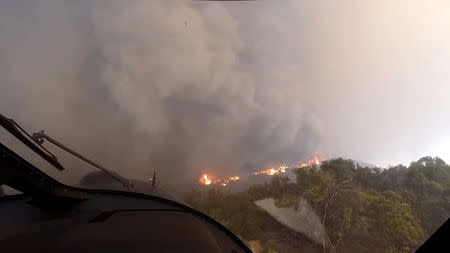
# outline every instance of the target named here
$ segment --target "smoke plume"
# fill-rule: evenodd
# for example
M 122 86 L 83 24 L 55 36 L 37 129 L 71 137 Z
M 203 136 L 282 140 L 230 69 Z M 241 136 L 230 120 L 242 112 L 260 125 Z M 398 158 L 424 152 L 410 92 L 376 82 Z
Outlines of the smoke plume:
M 262 43 L 256 46 L 243 28 L 241 19 L 229 7 L 219 3 L 201 3 L 193 1 L 96 1 L 92 2 L 52 1 L 2 3 L 0 18 L 0 68 L 2 84 L 1 107 L 4 114 L 15 119 L 33 131 L 45 129 L 48 134 L 111 168 L 131 177 L 148 176 L 155 171 L 178 182 L 191 180 L 207 168 L 218 173 L 230 173 L 246 171 L 279 162 L 293 162 L 310 156 L 318 144 L 319 134 L 315 117 L 303 109 L 301 101 L 296 95 L 297 85 L 283 65 L 268 63 L 278 57 L 265 54 L 268 44 Z
M 450 89 L 448 71 L 450 55 L 450 26 L 447 1 L 379 1 L 368 3 L 348 0 L 345 4 L 316 1 L 309 3 L 294 0 L 276 1 L 225 2 L 144 0 L 40 1 L 6 1 L 0 3 L 0 111 L 24 124 L 26 128 L 34 131 L 45 129 L 47 133 L 103 164 L 128 176 L 139 177 L 151 175 L 155 170 L 164 178 L 173 177 L 179 181 L 195 179 L 204 168 L 228 175 L 283 162 L 288 163 L 308 158 L 318 150 L 329 156 L 344 156 L 374 164 L 407 162 L 429 154 L 449 159 Z

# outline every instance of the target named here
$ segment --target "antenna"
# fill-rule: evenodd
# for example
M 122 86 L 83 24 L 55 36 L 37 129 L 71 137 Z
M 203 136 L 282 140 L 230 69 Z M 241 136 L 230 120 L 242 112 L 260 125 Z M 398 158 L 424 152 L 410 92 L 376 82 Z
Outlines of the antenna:
M 154 187 L 156 183 L 156 173 L 155 171 L 153 176 L 152 183 L 153 188 Z
M 148 180 L 149 182 L 150 180 L 152 182 L 152 186 L 153 188 L 156 184 L 157 179 L 156 178 L 156 172 L 154 172 L 153 177 Z

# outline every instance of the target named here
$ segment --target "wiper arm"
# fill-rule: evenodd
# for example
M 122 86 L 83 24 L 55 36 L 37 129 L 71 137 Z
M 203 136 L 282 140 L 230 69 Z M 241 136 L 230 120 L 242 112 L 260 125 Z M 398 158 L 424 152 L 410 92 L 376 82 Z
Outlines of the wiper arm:
M 7 118 L 0 114 L 0 125 L 27 146 L 56 168 L 61 171 L 65 169 L 59 162 L 56 156 L 48 150 L 42 145 L 45 139 L 47 140 L 56 146 L 73 155 L 84 161 L 89 164 L 101 170 L 122 184 L 123 186 L 128 188 L 133 187 L 132 183 L 127 180 L 116 173 L 107 169 L 76 152 L 45 134 L 43 131 L 36 133 L 31 136 L 18 124 L 14 120 Z
M 34 133 L 31 137 L 32 139 L 42 147 L 43 147 L 44 140 L 47 140 L 56 146 L 73 155 L 84 161 L 89 164 L 101 170 L 105 173 L 112 177 L 119 182 L 124 186 L 128 188 L 133 186 L 132 185 L 128 180 L 127 180 L 116 173 L 105 168 L 99 164 L 89 159 L 78 153 L 66 146 L 57 141 L 44 133 L 44 131 L 39 131 L 41 132 Z
M 4 128 L 23 143 L 56 168 L 61 171 L 65 169 L 58 161 L 56 156 L 42 146 L 35 143 L 32 137 L 12 119 L 7 118 L 0 114 L 0 125 Z

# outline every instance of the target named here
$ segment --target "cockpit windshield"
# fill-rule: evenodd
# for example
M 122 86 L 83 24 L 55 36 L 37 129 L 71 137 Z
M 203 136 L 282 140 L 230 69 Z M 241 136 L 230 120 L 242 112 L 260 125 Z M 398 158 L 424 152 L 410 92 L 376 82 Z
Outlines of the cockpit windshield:
M 450 1 L 439 0 L 315 1 L 286 0 L 282 1 L 118 0 L 71 1 L 46 0 L 24 1 L 0 1 L 0 115 L 0 143 L 50 178 L 65 185 L 82 189 L 99 189 L 167 196 L 182 201 L 215 219 L 249 244 L 257 253 L 324 252 L 410 252 L 415 250 L 450 217 Z M 11 190 L 3 186 L 1 194 L 10 194 Z

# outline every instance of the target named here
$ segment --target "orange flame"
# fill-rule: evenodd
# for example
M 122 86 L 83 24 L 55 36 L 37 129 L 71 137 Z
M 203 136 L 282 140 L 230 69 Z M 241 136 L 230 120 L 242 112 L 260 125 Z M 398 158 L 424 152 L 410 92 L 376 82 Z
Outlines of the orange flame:
M 213 182 L 212 181 L 210 177 L 210 176 L 207 175 L 207 173 L 204 173 L 200 176 L 199 181 L 200 184 L 209 185 Z
M 227 178 L 231 181 L 236 181 L 240 179 L 240 177 L 238 176 L 234 176 Z
M 219 184 L 223 186 L 227 186 L 230 181 L 236 181 L 240 180 L 240 177 L 238 176 L 232 176 L 227 179 L 214 179 L 209 175 L 206 173 L 202 173 L 199 179 L 199 183 L 205 185 Z
M 271 176 L 276 175 L 280 173 L 285 173 L 287 168 L 289 168 L 286 166 L 281 166 L 277 168 L 268 168 L 264 170 L 256 172 L 251 173 L 255 175 L 264 174 L 269 175 Z
M 318 165 L 320 164 L 320 161 L 318 157 L 316 156 L 313 157 L 313 158 L 304 163 L 299 164 L 298 167 L 300 168 L 304 168 L 309 166 Z
M 289 167 L 284 165 L 279 167 L 266 168 L 265 170 L 257 171 L 250 174 L 256 175 L 263 174 L 271 176 L 277 175 L 281 173 L 285 173 L 287 169 L 296 167 L 299 168 L 303 168 L 315 165 L 319 165 L 320 163 L 320 159 L 316 156 L 314 156 L 314 157 L 307 161 L 308 162 L 301 163 L 296 166 L 289 166 Z M 199 179 L 199 183 L 204 185 L 219 184 L 224 187 L 228 185 L 231 181 L 236 181 L 240 180 L 240 176 L 231 176 L 226 179 L 217 179 L 213 180 L 213 178 L 205 172 L 205 173 L 201 174 L 200 178 Z

